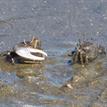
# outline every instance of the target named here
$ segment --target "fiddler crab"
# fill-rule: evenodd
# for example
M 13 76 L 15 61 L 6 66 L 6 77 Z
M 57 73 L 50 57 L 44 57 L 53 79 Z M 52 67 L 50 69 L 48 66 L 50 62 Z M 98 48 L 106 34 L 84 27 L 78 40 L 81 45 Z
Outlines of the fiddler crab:
M 41 41 L 38 39 L 34 37 L 33 37 L 31 41 L 27 41 L 23 40 L 25 41 L 18 44 L 14 47 L 13 47 L 12 51 L 7 52 L 6 58 L 7 60 L 8 61 L 14 64 L 15 63 L 21 63 L 22 62 L 27 63 L 31 62 L 29 63 L 35 63 L 37 61 L 44 61 L 47 56 L 47 53 L 42 50 L 41 47 Z
M 100 56 L 102 55 L 106 55 L 106 51 L 104 47 L 100 45 L 97 45 L 88 41 L 82 41 L 84 42 L 79 42 L 73 51 L 72 50 L 70 54 L 67 55 L 73 58 L 71 59 L 73 60 L 68 60 L 71 62 L 69 63 L 76 64 L 74 63 L 79 63 L 84 66 L 85 65 L 94 60 Z

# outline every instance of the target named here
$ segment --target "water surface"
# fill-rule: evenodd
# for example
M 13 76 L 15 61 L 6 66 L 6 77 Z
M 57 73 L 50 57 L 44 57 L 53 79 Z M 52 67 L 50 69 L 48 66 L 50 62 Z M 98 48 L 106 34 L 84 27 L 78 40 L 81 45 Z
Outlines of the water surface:
M 79 107 L 103 107 L 107 106 L 107 83 L 106 85 L 107 79 L 107 58 L 97 60 L 91 64 L 86 68 L 82 68 L 78 65 L 73 66 L 67 65 L 68 57 L 66 57 L 67 52 L 71 50 L 75 46 L 79 39 L 84 40 L 90 40 L 93 42 L 107 46 L 107 4 L 106 0 L 10 0 L 12 1 L 4 0 L 0 0 L 0 52 L 12 49 L 14 45 L 24 40 L 30 40 L 33 36 L 37 37 L 41 39 L 43 48 L 48 54 L 48 58 L 46 62 L 42 65 L 38 67 L 34 65 L 12 65 L 4 61 L 2 57 L 0 60 L 0 81 L 7 86 L 11 87 L 13 91 L 7 91 L 11 92 L 3 95 L 5 96 L 0 96 L 0 106 L 3 107 L 16 107 L 14 106 L 21 107 L 72 107 L 70 106 Z M 33 75 L 25 77 L 21 76 L 20 72 L 33 72 Z M 70 89 L 66 87 L 61 87 L 68 82 L 72 85 L 73 89 Z

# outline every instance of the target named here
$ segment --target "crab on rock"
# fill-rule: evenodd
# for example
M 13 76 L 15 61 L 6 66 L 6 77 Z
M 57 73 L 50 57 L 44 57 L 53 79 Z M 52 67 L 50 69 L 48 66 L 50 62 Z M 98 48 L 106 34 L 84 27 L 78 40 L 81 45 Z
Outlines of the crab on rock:
M 105 55 L 106 53 L 105 48 L 103 46 L 99 45 L 99 46 L 95 44 L 88 41 L 85 41 L 81 42 L 78 44 L 77 45 L 73 51 L 70 51 L 72 52 L 68 55 L 72 57 L 72 60 L 73 64 L 78 63 L 80 63 L 82 65 L 88 64 L 90 62 L 94 60 L 98 57 L 102 55 Z
M 12 51 L 8 52 L 6 58 L 9 62 L 13 63 L 18 62 L 18 63 L 22 62 L 26 63 L 24 62 L 30 63 L 28 62 L 33 63 L 31 62 L 35 63 L 35 61 L 41 61 L 45 60 L 46 56 L 47 58 L 47 53 L 44 52 L 41 48 L 41 41 L 40 40 L 33 37 L 31 41 L 25 41 L 18 44 L 14 47 Z

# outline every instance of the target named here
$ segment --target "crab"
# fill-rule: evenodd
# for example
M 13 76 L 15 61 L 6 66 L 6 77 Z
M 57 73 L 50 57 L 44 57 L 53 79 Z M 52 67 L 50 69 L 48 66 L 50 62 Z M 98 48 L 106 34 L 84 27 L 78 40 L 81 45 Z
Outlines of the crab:
M 28 62 L 33 63 L 31 62 L 35 63 L 37 61 L 41 61 L 45 60 L 46 56 L 47 58 L 47 53 L 42 50 L 41 47 L 41 41 L 40 40 L 33 37 L 31 41 L 25 41 L 24 39 L 24 42 L 22 42 L 16 45 L 12 50 L 13 51 L 9 51 L 6 56 L 6 60 L 14 64 L 14 63 L 19 62 L 17 63 L 23 62 L 30 63 Z
M 106 53 L 105 48 L 103 46 L 99 45 L 97 45 L 88 41 L 82 41 L 84 42 L 79 42 L 79 44 L 77 44 L 77 45 L 73 51 L 71 51 L 70 57 L 71 55 L 73 64 L 78 63 L 82 64 L 80 65 L 85 65 L 99 57 L 99 56 L 107 54 Z

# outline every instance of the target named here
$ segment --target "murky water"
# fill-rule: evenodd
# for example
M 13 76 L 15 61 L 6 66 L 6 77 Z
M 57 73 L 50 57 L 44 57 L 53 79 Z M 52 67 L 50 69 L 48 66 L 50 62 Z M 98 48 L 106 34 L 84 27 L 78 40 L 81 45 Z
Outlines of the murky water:
M 11 49 L 16 44 L 24 40 L 29 40 L 33 36 L 37 37 L 41 39 L 43 48 L 48 54 L 48 58 L 46 62 L 41 65 L 12 65 L 4 61 L 4 57 L 0 57 L 0 107 L 72 107 L 107 107 L 107 58 L 99 59 L 90 64 L 85 68 L 83 68 L 79 65 L 71 66 L 67 64 L 69 57 L 66 56 L 67 52 L 71 50 L 75 45 L 79 39 L 84 40 L 88 39 L 92 41 L 104 45 L 106 48 L 107 44 L 107 0 L 10 0 L 12 1 L 4 0 L 0 0 L 0 52 L 2 52 Z M 71 84 L 72 88 L 62 87 L 67 83 Z

